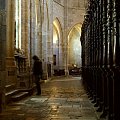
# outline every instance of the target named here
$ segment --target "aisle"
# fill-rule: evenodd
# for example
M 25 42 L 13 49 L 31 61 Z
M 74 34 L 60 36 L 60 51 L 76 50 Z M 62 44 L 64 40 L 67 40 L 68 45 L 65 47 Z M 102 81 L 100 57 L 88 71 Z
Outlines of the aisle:
M 42 84 L 41 86 L 42 88 L 42 94 L 43 95 L 39 96 L 34 95 L 29 97 L 24 100 L 20 101 L 16 103 L 12 103 L 8 106 L 7 106 L 5 111 L 1 114 L 0 115 L 0 120 L 97 120 L 96 114 L 94 110 L 93 106 L 89 100 L 85 91 L 83 87 L 81 78 L 79 77 L 56 77 L 56 78 L 47 82 Z

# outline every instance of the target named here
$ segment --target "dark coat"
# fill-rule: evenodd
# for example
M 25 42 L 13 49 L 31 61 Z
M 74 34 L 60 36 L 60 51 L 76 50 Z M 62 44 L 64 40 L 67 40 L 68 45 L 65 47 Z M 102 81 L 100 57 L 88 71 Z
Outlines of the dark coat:
M 38 60 L 36 60 L 34 61 L 33 70 L 33 74 L 36 75 L 42 75 L 42 62 Z

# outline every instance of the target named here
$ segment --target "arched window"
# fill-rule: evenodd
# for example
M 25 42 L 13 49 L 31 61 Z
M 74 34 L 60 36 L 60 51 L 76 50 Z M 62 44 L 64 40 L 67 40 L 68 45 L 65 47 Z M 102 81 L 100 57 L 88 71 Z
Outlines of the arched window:
M 16 4 L 15 7 L 16 5 L 15 18 L 15 48 L 17 49 L 21 49 L 21 0 L 16 0 L 16 2 L 15 0 Z

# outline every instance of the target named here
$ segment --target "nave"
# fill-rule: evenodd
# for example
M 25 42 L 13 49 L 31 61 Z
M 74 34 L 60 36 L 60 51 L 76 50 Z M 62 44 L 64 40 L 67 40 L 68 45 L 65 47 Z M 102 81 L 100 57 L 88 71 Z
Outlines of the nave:
M 95 108 L 93 103 L 92 102 L 88 97 L 89 97 L 86 91 L 81 77 L 77 77 L 73 76 L 63 77 L 64 76 L 60 77 L 56 77 L 49 81 L 50 80 L 48 80 L 43 83 L 41 83 L 42 93 L 41 95 L 36 95 L 36 91 L 32 96 L 29 96 L 26 98 L 18 102 L 13 102 L 7 105 L 5 110 L 0 114 L 0 120 L 98 120 L 101 113 L 97 112 L 96 111 L 97 108 Z

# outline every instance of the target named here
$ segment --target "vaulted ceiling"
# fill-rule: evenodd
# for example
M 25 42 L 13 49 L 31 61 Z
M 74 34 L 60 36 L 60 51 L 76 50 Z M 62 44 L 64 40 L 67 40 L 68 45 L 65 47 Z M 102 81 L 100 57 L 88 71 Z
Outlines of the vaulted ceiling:
M 70 12 L 72 12 L 72 15 L 73 14 L 76 15 L 74 14 L 78 15 L 76 16 L 75 17 L 76 20 L 76 17 L 79 18 L 80 22 L 82 23 L 84 19 L 84 15 L 86 14 L 86 9 L 88 5 L 88 0 L 52 0 L 63 6 L 66 6 L 68 9 L 68 17 L 70 13 L 70 16 L 71 14 Z M 79 15 L 77 14 L 76 13 L 76 11 L 79 11 Z M 75 16 L 72 16 L 72 18 L 73 17 Z
M 86 7 L 87 3 L 88 0 L 52 0 L 55 1 L 60 4 L 65 5 L 63 4 L 67 2 L 65 1 L 67 1 L 69 7 L 79 8 L 80 9 L 84 9 Z

